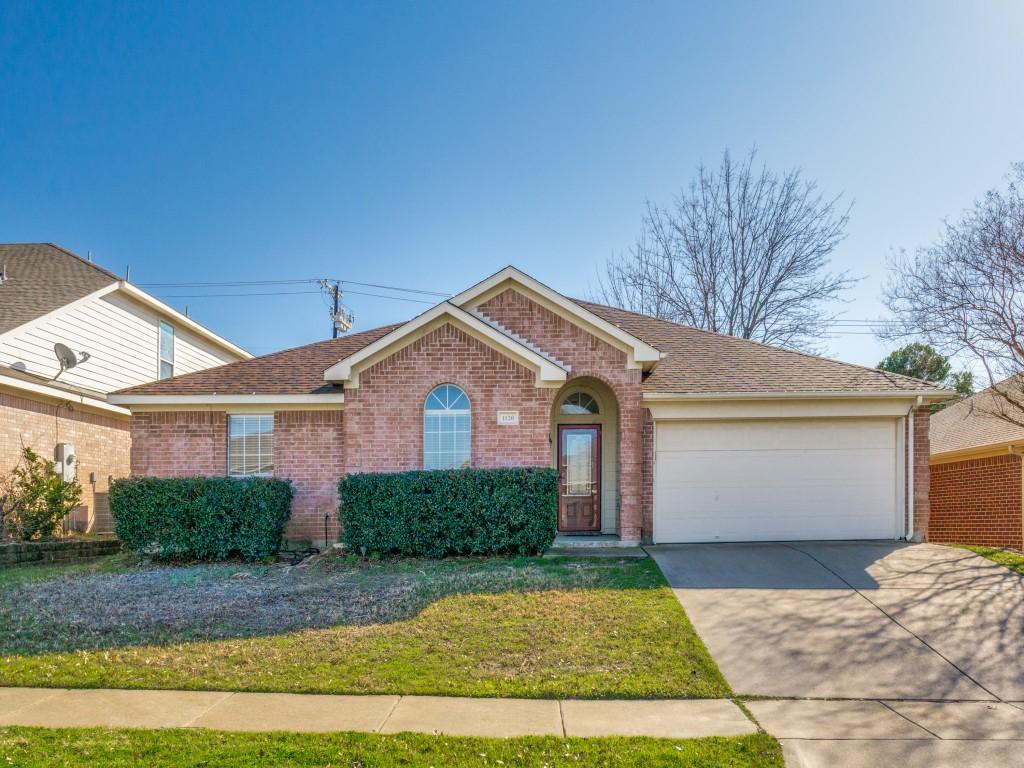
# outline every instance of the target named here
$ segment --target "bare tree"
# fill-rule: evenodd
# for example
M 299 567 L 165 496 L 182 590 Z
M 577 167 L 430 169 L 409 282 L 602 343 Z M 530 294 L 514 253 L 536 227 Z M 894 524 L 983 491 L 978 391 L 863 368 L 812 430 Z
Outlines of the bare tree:
M 911 256 L 902 252 L 892 259 L 892 273 L 885 289 L 884 300 L 896 319 L 878 332 L 885 338 L 922 338 L 949 355 L 966 353 L 983 365 L 995 396 L 977 399 L 990 414 L 1024 427 L 1024 321 L 1024 163 L 1015 164 L 1004 189 L 992 189 L 955 223 L 946 222 L 943 232 L 934 244 L 919 249 Z
M 804 180 L 799 169 L 779 175 L 763 167 L 754 169 L 755 151 L 737 163 L 725 152 L 717 172 L 700 165 L 696 180 L 676 197 L 670 210 L 648 203 L 641 236 L 628 254 L 609 259 L 596 291 L 595 300 L 697 327 L 759 341 L 807 350 L 819 348 L 821 337 L 834 317 L 824 307 L 857 281 L 846 273 L 827 273 L 830 254 L 844 237 L 850 207 L 838 209 L 839 198 L 823 198 L 814 182 Z

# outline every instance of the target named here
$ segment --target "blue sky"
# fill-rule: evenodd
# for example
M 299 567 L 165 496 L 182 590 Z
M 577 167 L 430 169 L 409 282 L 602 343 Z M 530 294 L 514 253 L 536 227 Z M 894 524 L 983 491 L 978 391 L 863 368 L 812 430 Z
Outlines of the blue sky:
M 834 266 L 865 278 L 842 308 L 848 318 L 877 318 L 886 257 L 893 247 L 911 247 L 933 239 L 944 216 L 954 216 L 1024 157 L 1024 2 L 606 3 L 81 3 L 5 2 L 0 13 L 0 241 L 56 241 L 120 273 L 129 262 L 136 284 L 328 277 L 454 293 L 511 262 L 568 295 L 586 295 L 606 257 L 630 247 L 639 230 L 645 199 L 665 203 L 693 177 L 696 164 L 757 146 L 761 159 L 777 169 L 799 166 L 827 192 L 855 201 L 847 237 L 834 256 Z M 155 288 L 151 291 L 257 354 L 325 338 L 330 328 L 324 305 L 318 294 L 195 298 L 196 293 L 254 292 L 261 289 Z M 348 293 L 359 330 L 408 317 L 427 305 Z M 827 340 L 831 355 L 873 366 L 886 348 L 860 328 Z M 266 291 L 313 290 L 298 284 Z

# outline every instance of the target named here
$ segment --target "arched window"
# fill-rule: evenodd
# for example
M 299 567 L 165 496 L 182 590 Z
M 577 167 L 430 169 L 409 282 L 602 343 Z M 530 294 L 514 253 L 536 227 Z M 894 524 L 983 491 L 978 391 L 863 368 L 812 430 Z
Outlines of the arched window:
M 470 441 L 471 419 L 470 402 L 464 391 L 457 386 L 446 384 L 434 388 L 427 397 L 424 407 L 424 469 L 456 469 L 470 466 L 471 445 Z
M 563 402 L 560 408 L 560 413 L 564 415 L 574 415 L 599 414 L 599 408 L 595 399 L 590 395 L 584 392 L 576 392 L 569 395 Z

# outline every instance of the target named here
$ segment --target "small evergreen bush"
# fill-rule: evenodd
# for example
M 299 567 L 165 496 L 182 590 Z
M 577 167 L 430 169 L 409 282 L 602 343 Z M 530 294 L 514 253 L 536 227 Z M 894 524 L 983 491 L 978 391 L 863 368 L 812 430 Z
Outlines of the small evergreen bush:
M 290 481 L 271 478 L 192 477 L 182 478 L 140 477 L 116 480 L 111 486 L 109 500 L 116 533 L 128 550 L 164 558 L 219 560 L 232 556 L 239 556 L 247 560 L 258 560 L 273 554 L 278 548 L 285 524 L 290 517 L 292 493 Z
M 511 468 L 507 469 L 470 469 L 351 474 L 339 482 L 340 518 L 343 542 L 353 550 L 375 553 L 435 557 L 457 554 L 542 553 L 550 546 L 556 536 L 558 480 L 556 470 L 548 468 Z

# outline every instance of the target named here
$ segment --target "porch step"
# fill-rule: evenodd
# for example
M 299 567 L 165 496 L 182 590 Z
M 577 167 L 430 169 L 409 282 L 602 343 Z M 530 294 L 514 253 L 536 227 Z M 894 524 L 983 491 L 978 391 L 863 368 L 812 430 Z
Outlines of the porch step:
M 595 556 L 646 557 L 647 553 L 639 546 L 639 542 L 630 541 L 624 542 L 614 535 L 596 535 L 584 536 L 559 534 L 545 556 L 582 555 Z

